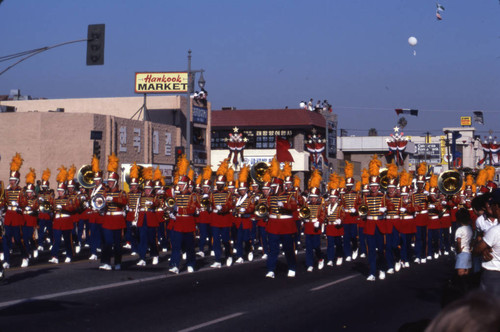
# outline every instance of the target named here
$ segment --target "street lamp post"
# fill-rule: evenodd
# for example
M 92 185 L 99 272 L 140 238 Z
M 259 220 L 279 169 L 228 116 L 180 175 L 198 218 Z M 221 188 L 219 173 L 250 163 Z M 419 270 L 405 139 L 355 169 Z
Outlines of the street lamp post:
M 192 84 L 191 80 L 194 80 L 196 72 L 201 72 L 198 82 L 199 87 L 203 90 L 206 82 L 203 76 L 204 69 L 198 70 L 191 70 L 191 55 L 192 51 L 188 49 L 188 67 L 187 71 L 188 75 L 187 103 L 186 122 L 186 158 L 191 159 L 190 146 L 191 148 L 191 109 L 192 105 L 191 100 L 191 94 L 193 93 Z

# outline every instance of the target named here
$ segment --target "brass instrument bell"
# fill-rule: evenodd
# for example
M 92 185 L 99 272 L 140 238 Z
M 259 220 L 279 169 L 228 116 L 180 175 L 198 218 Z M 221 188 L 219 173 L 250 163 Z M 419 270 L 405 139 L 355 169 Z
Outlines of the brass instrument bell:
M 438 178 L 438 188 L 440 192 L 446 195 L 453 195 L 459 191 L 460 191 L 463 183 L 463 178 L 459 172 L 454 170 L 450 170 L 440 174 Z
M 83 187 L 89 189 L 89 188 L 93 188 L 95 186 L 94 181 L 94 173 L 92 170 L 92 166 L 90 165 L 83 165 L 79 170 L 77 176 L 77 180 L 80 184 Z

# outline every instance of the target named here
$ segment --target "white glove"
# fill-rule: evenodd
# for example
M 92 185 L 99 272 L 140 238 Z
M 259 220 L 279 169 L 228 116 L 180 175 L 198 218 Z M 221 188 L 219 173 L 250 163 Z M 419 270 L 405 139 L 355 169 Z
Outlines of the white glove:
M 428 207 L 429 208 L 433 209 L 434 207 L 435 209 L 435 205 L 433 204 L 429 204 Z
M 259 202 L 260 197 L 258 196 L 256 196 L 254 200 L 257 202 L 258 200 Z
M 153 205 L 153 202 L 151 201 L 147 201 L 146 200 L 145 205 L 149 206 Z
M 340 225 L 341 224 L 341 220 L 340 219 L 336 219 L 334 223 L 334 225 Z
M 62 209 L 62 205 L 56 205 L 56 209 L 61 210 Z
M 404 212 L 403 213 L 407 211 L 407 209 L 403 207 L 401 207 L 400 210 L 400 212 Z
M 26 211 L 31 211 L 31 207 L 27 206 L 25 208 Z
M 379 211 L 383 213 L 387 211 L 387 208 L 385 207 L 381 207 L 380 209 L 379 207 Z
M 174 219 L 175 221 L 176 218 L 174 214 L 173 213 L 169 213 L 169 215 L 170 219 Z
M 222 209 L 222 206 L 220 205 L 216 205 L 216 210 L 218 210 L 218 211 Z
M 442 201 L 441 203 L 443 206 L 447 205 L 447 202 L 446 201 Z
M 317 222 L 314 222 L 314 227 L 317 228 L 321 225 L 320 224 L 319 221 L 315 221 Z
M 133 221 L 132 224 L 132 226 L 136 227 L 137 225 L 137 221 Z
M 106 199 L 106 201 L 112 201 L 113 199 L 113 197 L 111 196 L 107 196 Z
M 426 195 L 429 195 L 429 192 L 427 191 L 422 192 Z
M 89 208 L 89 202 L 86 201 L 86 203 L 85 201 L 83 205 L 85 208 Z
M 283 207 L 284 206 L 283 202 L 279 201 L 278 204 L 279 207 Z
M 14 201 L 10 204 L 12 204 L 12 206 L 18 206 L 19 205 L 18 202 Z
M 247 210 L 245 208 L 241 208 L 239 209 L 240 213 L 243 213 Z
M 356 209 L 355 208 L 351 208 L 350 211 L 350 213 L 355 213 L 356 211 Z

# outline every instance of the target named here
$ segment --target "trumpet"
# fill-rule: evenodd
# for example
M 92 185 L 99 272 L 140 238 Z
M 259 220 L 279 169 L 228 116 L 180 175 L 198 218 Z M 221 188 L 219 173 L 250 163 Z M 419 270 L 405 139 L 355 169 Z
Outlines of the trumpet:
M 310 218 L 311 214 L 310 208 L 305 206 L 299 209 L 299 217 L 303 219 L 307 219 Z
M 209 208 L 211 203 L 209 198 L 208 197 L 204 197 L 201 201 L 200 203 L 202 208 L 207 211 Z
M 104 211 L 104 210 L 106 207 L 106 200 L 103 194 L 97 194 L 91 198 L 91 205 L 94 210 L 100 211 Z
M 47 201 L 43 199 L 41 199 L 39 205 L 39 212 L 48 214 L 49 213 L 51 212 L 51 206 L 50 202 Z
M 361 217 L 366 217 L 368 213 L 368 206 L 364 204 L 358 207 L 358 215 Z
M 259 203 L 255 208 L 255 215 L 260 218 L 263 218 L 269 214 L 269 210 L 268 206 L 264 203 Z
M 173 208 L 175 206 L 176 202 L 175 198 L 171 197 L 169 197 L 165 202 L 166 207 L 169 208 Z

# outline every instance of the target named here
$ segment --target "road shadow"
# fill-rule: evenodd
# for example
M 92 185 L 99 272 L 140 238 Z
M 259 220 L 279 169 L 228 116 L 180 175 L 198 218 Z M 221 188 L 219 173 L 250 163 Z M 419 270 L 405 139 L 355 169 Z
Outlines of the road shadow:
M 8 316 L 29 315 L 30 313 L 37 314 L 41 314 L 49 312 L 63 311 L 69 309 L 69 307 L 77 307 L 82 305 L 80 303 L 67 301 L 45 300 L 28 300 L 23 302 L 10 306 L 0 310 L 0 316 Z
M 5 277 L 3 281 L 4 284 L 10 284 L 21 281 L 38 277 L 38 276 L 46 274 L 51 273 L 55 270 L 56 270 L 56 267 L 52 267 L 50 268 L 45 268 L 34 270 L 27 270 L 23 272 L 17 272 L 13 274 L 9 274 L 8 270 L 4 271 L 5 275 Z

